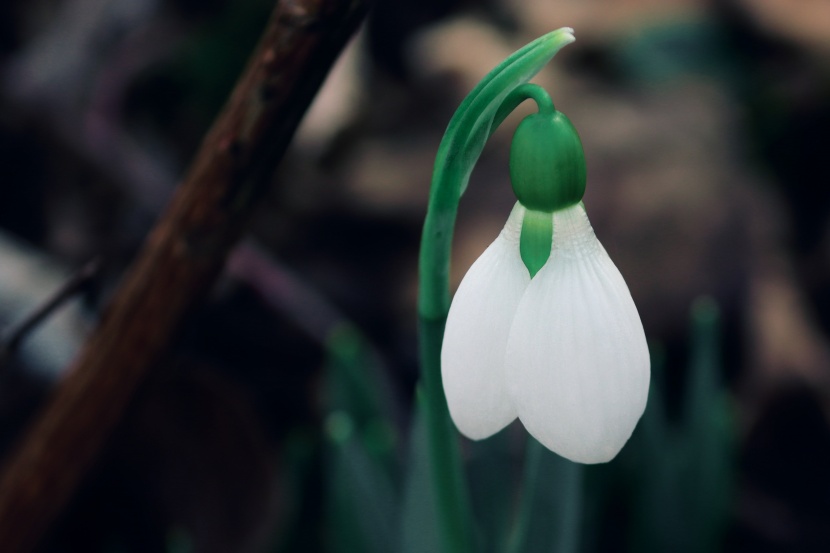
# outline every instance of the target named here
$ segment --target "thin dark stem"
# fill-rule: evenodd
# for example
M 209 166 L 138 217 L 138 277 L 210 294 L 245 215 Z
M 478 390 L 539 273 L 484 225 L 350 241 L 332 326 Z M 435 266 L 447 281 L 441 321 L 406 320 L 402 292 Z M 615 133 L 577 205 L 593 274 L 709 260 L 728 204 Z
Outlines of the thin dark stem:
M 0 346 L 0 369 L 13 356 L 26 336 L 56 310 L 82 290 L 90 281 L 98 276 L 102 267 L 102 262 L 100 258 L 96 258 L 86 264 L 66 281 L 43 303 L 22 320 L 6 332 L 6 336 Z

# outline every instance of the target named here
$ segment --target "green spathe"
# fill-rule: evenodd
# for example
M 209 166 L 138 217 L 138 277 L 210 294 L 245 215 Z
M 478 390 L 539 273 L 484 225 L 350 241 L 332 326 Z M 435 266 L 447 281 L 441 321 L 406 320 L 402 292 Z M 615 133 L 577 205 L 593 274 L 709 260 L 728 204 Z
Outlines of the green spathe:
M 529 210 L 551 212 L 569 207 L 581 201 L 585 191 L 586 169 L 582 143 L 574 127 L 565 115 L 558 111 L 536 113 L 527 117 L 520 123 L 514 135 L 510 153 L 510 175 L 514 191 L 519 201 Z

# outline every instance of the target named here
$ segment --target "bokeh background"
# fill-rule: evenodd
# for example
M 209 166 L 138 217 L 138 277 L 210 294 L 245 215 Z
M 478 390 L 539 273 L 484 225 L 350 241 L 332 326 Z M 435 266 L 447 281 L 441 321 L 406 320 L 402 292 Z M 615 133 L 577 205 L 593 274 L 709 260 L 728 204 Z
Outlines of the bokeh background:
M 830 114 L 830 3 L 810 0 L 378 0 L 370 18 L 338 62 L 303 123 L 243 244 L 234 251 L 218 286 L 190 320 L 65 513 L 42 543 L 43 552 L 363 551 L 343 536 L 363 529 L 379 552 L 398 542 L 399 508 L 408 492 L 413 397 L 418 374 L 415 303 L 417 250 L 435 152 L 453 111 L 481 77 L 511 52 L 538 36 L 561 26 L 574 26 L 576 37 L 537 78 L 582 134 L 589 169 L 585 203 L 596 231 L 630 286 L 654 354 L 655 396 L 629 447 L 610 466 L 585 468 L 585 493 L 575 520 L 581 537 L 577 551 L 824 551 L 830 550 Z M 19 322 L 88 260 L 101 255 L 106 269 L 81 295 L 29 336 L 16 356 L 0 367 L 0 449 L 7 455 L 71 359 L 180 178 L 260 34 L 272 5 L 268 0 L 6 0 L 0 4 L 0 330 Z M 506 167 L 510 138 L 521 113 L 511 117 L 487 144 L 462 202 L 453 257 L 453 286 L 500 229 L 513 203 Z M 494 503 L 496 483 L 475 473 L 502 475 L 504 514 L 510 515 L 522 469 L 524 430 L 516 423 L 492 444 L 462 443 L 476 501 Z M 356 434 L 363 453 L 348 453 Z

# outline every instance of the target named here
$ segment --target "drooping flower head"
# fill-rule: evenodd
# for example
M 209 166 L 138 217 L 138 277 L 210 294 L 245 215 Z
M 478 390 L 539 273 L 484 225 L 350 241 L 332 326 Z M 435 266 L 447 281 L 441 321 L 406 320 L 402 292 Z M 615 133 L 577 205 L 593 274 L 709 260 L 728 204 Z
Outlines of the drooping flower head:
M 548 101 L 537 101 L 541 111 L 524 119 L 516 131 L 511 148 L 510 175 L 517 201 L 502 232 L 467 272 L 454 297 L 448 315 L 441 354 L 442 378 L 450 413 L 458 429 L 470 439 L 483 439 L 497 432 L 518 417 L 529 432 L 547 448 L 571 460 L 584 463 L 609 462 L 626 443 L 645 408 L 649 385 L 650 361 L 642 324 L 625 281 L 594 234 L 581 200 L 585 190 L 586 172 L 582 144 L 571 122 Z

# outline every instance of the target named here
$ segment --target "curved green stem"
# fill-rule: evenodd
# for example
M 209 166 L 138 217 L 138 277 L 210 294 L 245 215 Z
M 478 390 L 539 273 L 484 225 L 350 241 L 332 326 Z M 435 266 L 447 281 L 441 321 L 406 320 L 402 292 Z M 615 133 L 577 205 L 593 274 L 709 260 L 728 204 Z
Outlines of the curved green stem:
M 465 99 L 451 120 L 438 151 L 432 180 L 429 205 L 422 236 L 419 270 L 419 285 L 420 350 L 431 476 L 444 553 L 469 553 L 474 552 L 471 508 L 461 463 L 456 436 L 452 427 L 441 381 L 440 355 L 444 328 L 450 303 L 449 276 L 452 238 L 459 201 L 486 140 L 511 111 L 525 99 L 533 98 L 542 109 L 553 109 L 553 104 L 540 87 L 526 84 L 562 47 L 573 41 L 572 31 L 566 28 L 547 34 L 514 53 L 487 75 Z
M 548 114 L 552 114 L 556 111 L 552 100 L 546 90 L 540 86 L 533 83 L 526 83 L 517 87 L 509 93 L 496 111 L 491 128 L 490 134 L 492 134 L 517 107 L 526 100 L 531 99 L 536 103 L 539 113 Z

